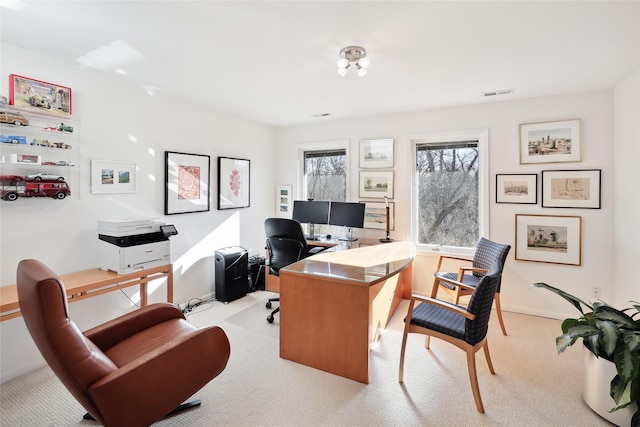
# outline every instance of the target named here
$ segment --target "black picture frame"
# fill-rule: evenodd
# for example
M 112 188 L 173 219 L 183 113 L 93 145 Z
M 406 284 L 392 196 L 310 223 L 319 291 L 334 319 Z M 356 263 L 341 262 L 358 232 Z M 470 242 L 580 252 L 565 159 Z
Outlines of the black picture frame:
M 250 207 L 250 160 L 237 158 L 225 157 L 218 157 L 218 210 L 245 208 Z
M 601 209 L 601 169 L 583 169 L 581 170 L 542 170 L 542 207 L 547 208 L 568 208 Z
M 165 215 L 201 212 L 210 211 L 210 156 L 170 151 L 165 151 Z
M 515 204 L 537 204 L 537 182 L 538 174 L 496 174 L 496 203 Z

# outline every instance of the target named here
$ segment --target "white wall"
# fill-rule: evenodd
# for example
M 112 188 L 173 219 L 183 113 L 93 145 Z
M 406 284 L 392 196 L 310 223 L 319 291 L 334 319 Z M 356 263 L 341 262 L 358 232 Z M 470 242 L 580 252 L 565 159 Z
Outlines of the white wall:
M 640 212 L 640 170 L 638 163 L 640 156 L 640 70 L 618 86 L 615 91 L 615 204 L 615 240 L 616 244 L 614 253 L 615 291 L 615 297 L 614 304 L 619 307 L 630 307 L 629 301 L 640 301 L 640 284 L 634 272 L 640 258 L 640 225 L 638 212 Z
M 14 73 L 71 87 L 73 91 L 73 115 L 80 123 L 81 176 L 78 200 L 20 200 L 13 202 L 0 201 L 0 284 L 5 285 L 15 283 L 15 268 L 20 259 L 39 258 L 57 272 L 63 273 L 100 266 L 97 254 L 97 220 L 147 217 L 158 218 L 176 225 L 179 234 L 171 238 L 171 256 L 175 271 L 174 302 L 182 302 L 211 293 L 214 289 L 212 270 L 214 250 L 237 244 L 249 250 L 250 254 L 263 253 L 264 241 L 263 220 L 275 211 L 274 182 L 274 131 L 271 127 L 172 97 L 159 90 L 155 96 L 149 96 L 142 86 L 128 85 L 118 78 L 72 64 L 63 63 L 8 44 L 2 44 L 2 61 L 0 67 L 0 93 L 8 95 L 8 75 Z M 164 154 L 165 150 L 210 155 L 212 196 L 210 212 L 164 216 Z M 0 381 L 5 381 L 44 363 L 28 335 L 21 317 L 0 323 Z M 251 208 L 217 211 L 217 156 L 251 159 Z M 90 193 L 90 163 L 91 159 L 128 161 L 137 163 L 137 193 L 131 194 L 97 195 Z M 69 305 L 70 314 L 82 330 L 133 309 L 128 298 L 120 292 L 114 292 Z M 150 297 L 150 302 L 163 301 L 166 296 L 166 287 L 162 284 Z M 125 292 L 134 297 L 137 289 L 133 287 Z
M 614 267 L 613 253 L 614 245 L 613 223 L 614 217 L 614 156 L 613 152 L 614 130 L 614 90 L 605 90 L 594 92 L 516 101 L 507 101 L 340 121 L 328 121 L 279 129 L 277 135 L 282 167 L 277 169 L 277 183 L 297 185 L 293 193 L 300 195 L 294 167 L 286 166 L 295 164 L 297 145 L 311 142 L 350 139 L 350 162 L 357 169 L 358 143 L 364 139 L 393 138 L 395 142 L 395 174 L 396 230 L 391 234 L 394 239 L 410 239 L 410 193 L 412 164 L 409 139 L 413 135 L 428 132 L 488 128 L 490 144 L 490 239 L 513 245 L 505 269 L 501 297 L 503 309 L 558 318 L 576 314 L 565 301 L 552 294 L 539 289 L 529 289 L 532 282 L 541 281 L 560 287 L 585 299 L 591 299 L 591 289 L 595 286 L 602 287 L 602 300 L 613 301 L 615 290 L 610 275 Z M 495 173 L 538 173 L 540 195 L 540 171 L 559 169 L 602 169 L 602 209 L 572 209 L 542 208 L 539 201 L 537 205 L 495 204 Z M 515 217 L 516 213 L 555 215 L 582 215 L 583 225 L 582 266 L 572 266 L 514 260 L 515 231 Z M 582 162 L 519 165 L 519 124 L 561 120 L 579 118 L 582 122 Z M 430 291 L 437 256 L 432 253 L 420 254 L 414 266 L 414 290 Z M 357 200 L 357 170 L 351 170 L 352 200 Z M 383 231 L 366 229 L 361 235 L 382 237 Z

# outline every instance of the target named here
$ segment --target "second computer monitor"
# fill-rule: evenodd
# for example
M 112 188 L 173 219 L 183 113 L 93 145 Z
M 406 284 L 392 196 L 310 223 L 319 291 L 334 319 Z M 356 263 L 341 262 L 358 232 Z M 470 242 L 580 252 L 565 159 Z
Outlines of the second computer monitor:
M 303 223 L 309 223 L 310 225 L 309 236 L 306 237 L 310 240 L 314 240 L 317 238 L 314 234 L 314 224 L 319 224 L 324 225 L 328 224 L 330 201 L 294 200 L 293 215 L 293 219 Z
M 343 226 L 348 228 L 348 233 L 345 240 L 353 240 L 351 233 L 351 228 L 364 228 L 365 205 L 364 203 L 350 202 L 331 202 L 329 218 L 329 225 Z

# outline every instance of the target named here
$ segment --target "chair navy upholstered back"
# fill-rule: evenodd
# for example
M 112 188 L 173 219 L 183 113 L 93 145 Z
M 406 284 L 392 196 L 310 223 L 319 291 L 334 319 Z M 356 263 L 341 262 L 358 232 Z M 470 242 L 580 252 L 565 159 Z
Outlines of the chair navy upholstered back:
M 488 271 L 495 262 L 499 262 L 499 272 L 502 273 L 502 270 L 506 261 L 507 256 L 510 250 L 511 246 L 494 242 L 483 237 L 482 236 L 478 243 L 473 260 L 473 267 L 487 269 Z M 483 277 L 483 273 L 474 272 L 473 275 L 479 278 Z M 497 292 L 500 292 L 500 280 L 499 280 Z
M 480 280 L 473 293 L 467 306 L 467 310 L 476 316 L 474 320 L 465 319 L 465 341 L 473 346 L 484 339 L 486 335 L 494 297 L 499 285 L 501 274 L 501 264 L 496 261 L 489 269 L 486 275 Z

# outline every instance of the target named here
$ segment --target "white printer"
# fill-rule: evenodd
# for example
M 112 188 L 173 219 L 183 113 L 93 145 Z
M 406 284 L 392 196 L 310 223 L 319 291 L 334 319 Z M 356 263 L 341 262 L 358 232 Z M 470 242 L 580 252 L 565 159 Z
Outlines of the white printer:
M 100 269 L 107 271 L 112 271 L 120 274 L 124 274 L 163 265 L 170 263 L 170 250 L 169 237 L 178 233 L 174 226 L 154 219 L 125 219 L 121 220 L 98 220 L 98 233 L 100 253 Z

